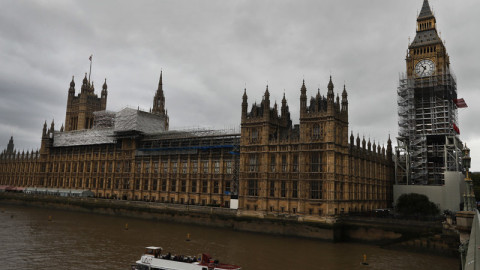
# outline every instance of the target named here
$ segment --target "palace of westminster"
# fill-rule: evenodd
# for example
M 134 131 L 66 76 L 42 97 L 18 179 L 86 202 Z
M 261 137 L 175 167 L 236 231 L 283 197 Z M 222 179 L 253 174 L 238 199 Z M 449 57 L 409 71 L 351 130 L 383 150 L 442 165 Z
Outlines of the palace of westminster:
M 348 97 L 346 87 L 336 93 L 330 76 L 325 97 L 318 92 L 309 99 L 304 81 L 299 87 L 300 115 L 299 124 L 293 125 L 285 95 L 278 108 L 276 101 L 272 107 L 268 85 L 260 103 L 249 106 L 246 89 L 243 95 L 241 106 L 241 132 L 214 130 L 169 130 L 169 119 L 166 109 L 161 73 L 150 112 L 128 108 L 115 112 L 106 110 L 108 90 L 106 80 L 99 97 L 86 75 L 77 95 L 74 78 L 70 83 L 64 127 L 57 128 L 53 122 L 48 126 L 45 121 L 41 135 L 41 148 L 35 152 L 15 151 L 12 138 L 7 147 L 0 155 L 0 184 L 5 186 L 91 190 L 96 197 L 123 200 L 137 200 L 166 203 L 201 205 L 235 208 L 245 215 L 293 215 L 316 219 L 346 213 L 370 211 L 374 209 L 392 207 L 395 176 L 394 154 L 390 137 L 386 146 L 377 145 L 352 134 L 348 129 Z M 426 0 L 422 9 L 429 9 L 417 18 L 417 36 L 427 31 L 436 33 L 435 20 Z M 443 49 L 443 43 L 421 42 L 411 46 L 412 53 L 429 52 L 432 56 Z M 407 69 L 409 76 L 415 76 L 415 64 L 407 58 Z M 449 64 L 448 56 L 436 66 Z

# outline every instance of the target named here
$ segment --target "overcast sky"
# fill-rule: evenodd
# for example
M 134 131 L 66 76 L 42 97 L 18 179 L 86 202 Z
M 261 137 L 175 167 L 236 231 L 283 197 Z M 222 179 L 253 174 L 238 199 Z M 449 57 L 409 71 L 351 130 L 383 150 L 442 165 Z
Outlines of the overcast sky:
M 89 56 L 93 54 L 92 78 L 98 94 L 106 77 L 108 86 L 107 110 L 117 111 L 127 106 L 147 110 L 151 108 L 161 68 L 171 129 L 194 127 L 227 128 L 239 126 L 243 88 L 247 89 L 249 106 L 260 101 L 268 83 L 272 102 L 280 102 L 285 92 L 294 123 L 298 123 L 300 86 L 304 78 L 308 96 L 315 95 L 318 87 L 324 95 L 331 74 L 336 93 L 341 93 L 344 83 L 348 92 L 350 131 L 384 144 L 390 133 L 395 144 L 398 130 L 396 96 L 399 74 L 405 71 L 405 58 L 409 40 L 415 36 L 416 18 L 424 0 L 397 0 L 247 1 L 242 0 L 194 1 L 36 1 L 0 0 L 0 142 L 0 149 L 6 148 L 10 135 L 14 137 L 16 149 L 39 149 L 42 129 L 45 119 L 49 125 L 54 118 L 57 130 L 64 123 L 67 96 L 70 80 L 74 75 L 78 94 L 84 74 L 89 70 Z M 458 110 L 461 138 L 472 149 L 472 170 L 480 171 L 480 126 L 478 122 L 480 111 L 476 103 L 480 101 L 480 52 L 479 48 L 480 0 L 449 1 L 445 0 L 430 0 L 442 38 L 445 42 L 457 80 L 459 98 L 464 97 L 470 108 Z

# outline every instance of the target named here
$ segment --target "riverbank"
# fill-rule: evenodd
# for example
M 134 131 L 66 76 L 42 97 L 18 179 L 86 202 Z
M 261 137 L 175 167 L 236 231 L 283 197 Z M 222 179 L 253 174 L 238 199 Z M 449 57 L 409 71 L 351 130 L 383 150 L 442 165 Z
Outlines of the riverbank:
M 442 224 L 438 222 L 428 222 L 382 218 L 345 217 L 339 218 L 333 223 L 306 221 L 283 216 L 266 215 L 262 218 L 242 215 L 239 211 L 226 208 L 190 205 L 158 203 L 137 201 L 114 200 L 94 198 L 84 198 L 45 196 L 15 193 L 0 193 L 0 204 L 8 204 L 48 208 L 138 218 L 225 228 L 242 231 L 308 238 L 336 242 L 354 242 L 375 244 L 392 248 L 409 249 L 431 253 L 435 253 L 456 256 L 458 247 L 455 235 L 442 235 Z

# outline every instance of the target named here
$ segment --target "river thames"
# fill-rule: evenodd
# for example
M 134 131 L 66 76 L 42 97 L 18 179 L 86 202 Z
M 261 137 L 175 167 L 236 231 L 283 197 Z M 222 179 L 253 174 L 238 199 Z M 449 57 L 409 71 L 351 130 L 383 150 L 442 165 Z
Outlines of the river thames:
M 103 215 L 0 204 L 0 269 L 63 269 L 67 270 L 80 269 L 130 269 L 130 265 L 139 259 L 146 246 L 160 246 L 167 252 L 174 254 L 197 255 L 203 252 L 208 253 L 222 262 L 240 265 L 244 270 L 311 269 L 444 269 L 458 269 L 459 265 L 458 259 L 410 252 L 385 249 L 371 245 L 344 243 L 333 243 L 316 240 L 242 232 L 216 228 Z M 361 265 L 363 254 L 367 255 L 368 266 Z M 185 241 L 188 233 L 192 241 Z

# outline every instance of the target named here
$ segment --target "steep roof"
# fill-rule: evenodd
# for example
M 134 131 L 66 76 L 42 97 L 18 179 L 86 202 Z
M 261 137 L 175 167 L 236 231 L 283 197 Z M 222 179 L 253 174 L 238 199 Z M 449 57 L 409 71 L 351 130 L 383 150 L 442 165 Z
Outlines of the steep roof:
M 431 17 L 433 17 L 433 14 L 429 5 L 429 4 L 428 0 L 424 0 L 422 8 L 418 17 L 417 20 L 424 19 Z
M 417 33 L 413 41 L 410 46 L 410 48 L 440 43 L 442 42 L 436 30 L 434 29 L 418 32 Z

